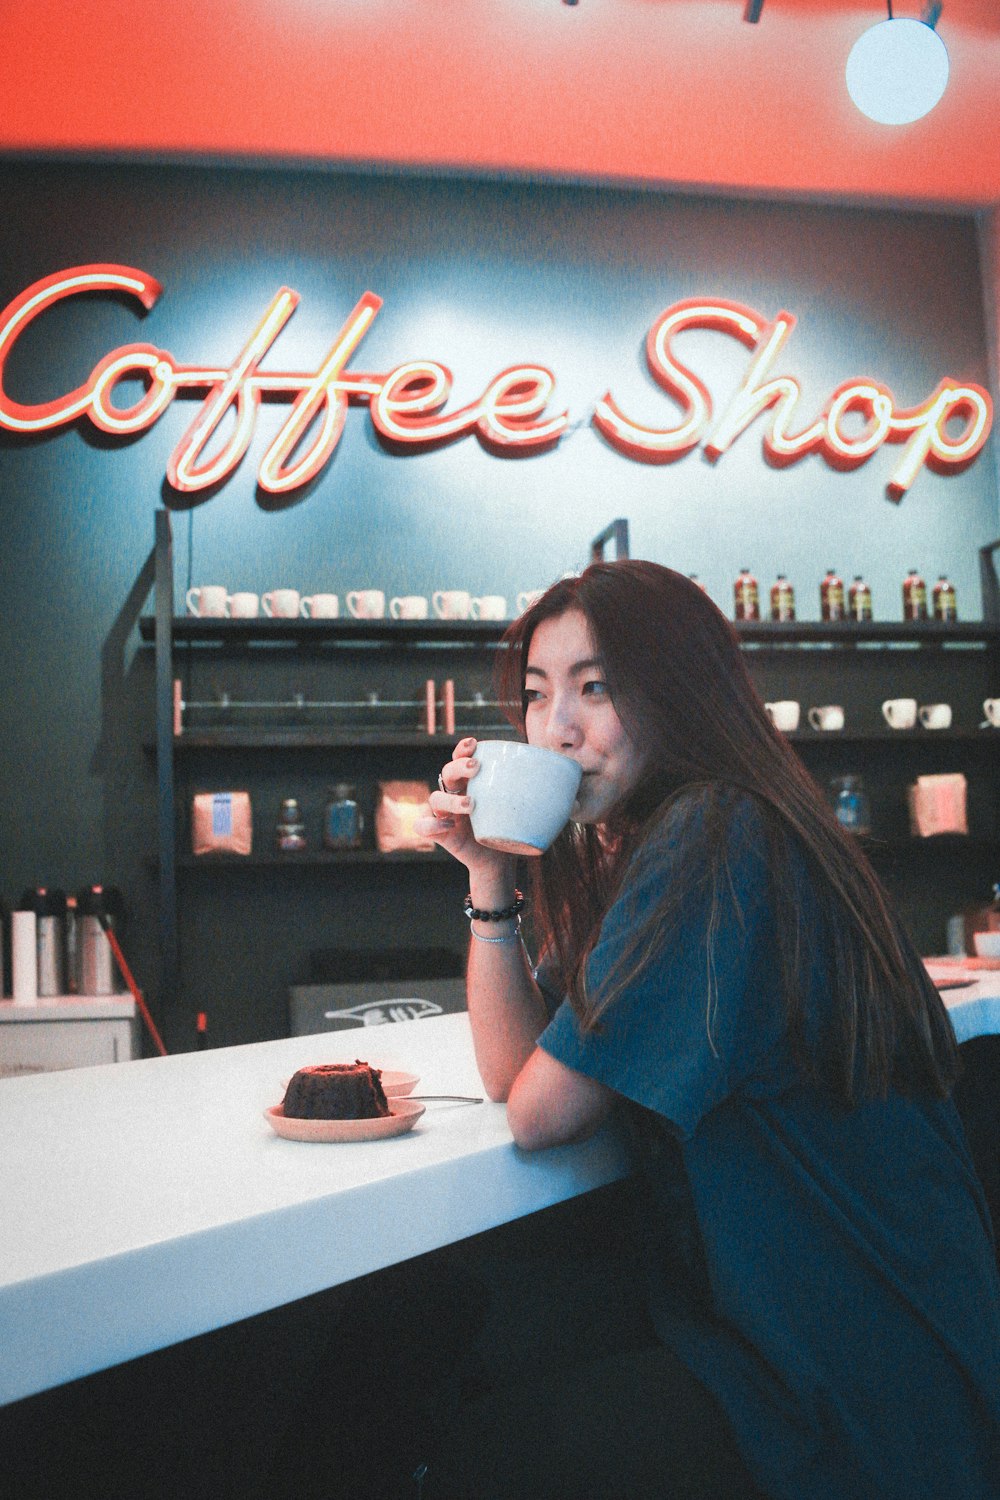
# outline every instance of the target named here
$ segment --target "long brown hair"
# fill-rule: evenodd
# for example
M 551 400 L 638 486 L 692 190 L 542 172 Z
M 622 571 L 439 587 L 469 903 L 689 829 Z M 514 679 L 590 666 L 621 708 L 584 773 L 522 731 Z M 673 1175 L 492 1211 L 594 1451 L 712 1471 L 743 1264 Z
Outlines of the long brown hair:
M 541 622 L 578 609 L 586 619 L 620 720 L 634 742 L 644 748 L 643 768 L 635 785 L 601 828 L 571 823 L 533 869 L 535 931 L 554 961 L 584 1029 L 591 1029 L 662 943 L 696 883 L 705 884 L 715 914 L 726 879 L 732 807 L 748 795 L 759 813 L 766 838 L 769 888 L 779 945 L 784 1003 L 790 1041 L 800 1064 L 847 1105 L 897 1089 L 945 1095 L 958 1073 L 957 1046 L 947 1013 L 857 839 L 842 828 L 794 750 L 772 724 L 745 664 L 735 630 L 698 585 L 671 569 L 638 559 L 593 564 L 580 576 L 560 580 L 508 627 L 497 667 L 499 697 L 510 722 L 525 733 L 525 672 L 532 635 Z M 586 962 L 633 853 L 657 827 L 690 817 L 696 808 L 705 860 L 685 861 L 685 873 L 666 887 L 660 901 L 600 993 L 587 993 Z M 832 997 L 830 1023 L 821 1048 L 805 1041 L 808 958 L 795 875 L 796 857 L 804 859 L 815 895 Z M 707 989 L 705 1001 L 709 1027 L 716 997 Z

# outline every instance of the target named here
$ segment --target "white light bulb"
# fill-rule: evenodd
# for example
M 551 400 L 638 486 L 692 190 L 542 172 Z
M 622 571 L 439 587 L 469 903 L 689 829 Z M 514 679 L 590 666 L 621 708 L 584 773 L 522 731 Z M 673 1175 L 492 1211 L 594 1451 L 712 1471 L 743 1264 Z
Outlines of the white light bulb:
M 846 84 L 853 102 L 866 116 L 881 124 L 906 124 L 925 116 L 940 100 L 948 81 L 949 63 L 947 50 L 935 31 L 921 20 L 893 19 L 881 22 L 864 32 L 851 49 L 846 66 Z

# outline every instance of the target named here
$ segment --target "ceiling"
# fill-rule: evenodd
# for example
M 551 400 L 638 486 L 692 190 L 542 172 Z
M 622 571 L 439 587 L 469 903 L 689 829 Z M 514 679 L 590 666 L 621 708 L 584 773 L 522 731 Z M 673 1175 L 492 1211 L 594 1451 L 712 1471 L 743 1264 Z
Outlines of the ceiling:
M 6 61 L 0 149 L 329 163 L 348 162 L 620 180 L 726 191 L 975 208 L 1000 203 L 1000 0 L 946 0 L 937 30 L 949 49 L 952 76 L 944 99 L 926 119 L 905 127 L 877 126 L 860 115 L 846 95 L 843 64 L 860 31 L 886 16 L 885 0 L 765 0 L 759 24 L 744 20 L 745 0 L 409 0 L 156 0 L 34 0 L 8 8 L 4 23 Z M 895 0 L 894 15 L 919 19 L 924 0 Z

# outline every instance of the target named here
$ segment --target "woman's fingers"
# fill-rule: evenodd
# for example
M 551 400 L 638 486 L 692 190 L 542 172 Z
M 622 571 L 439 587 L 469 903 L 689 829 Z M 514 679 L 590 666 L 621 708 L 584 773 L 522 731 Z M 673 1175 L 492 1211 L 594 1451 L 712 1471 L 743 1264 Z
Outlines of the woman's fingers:
M 456 749 L 455 757 L 443 768 L 438 781 L 439 793 L 454 797 L 464 795 L 468 781 L 475 775 L 479 768 L 479 762 L 471 755 L 462 755 L 458 753 L 466 742 L 462 742 Z

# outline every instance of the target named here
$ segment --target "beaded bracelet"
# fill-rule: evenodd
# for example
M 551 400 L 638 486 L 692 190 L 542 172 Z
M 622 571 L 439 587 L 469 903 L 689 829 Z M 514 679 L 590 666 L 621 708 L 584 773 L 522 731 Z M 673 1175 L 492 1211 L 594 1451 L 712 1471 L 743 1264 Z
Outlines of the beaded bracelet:
M 463 904 L 463 908 L 470 921 L 475 920 L 486 922 L 508 920 L 519 916 L 525 905 L 524 897 L 520 890 L 515 888 L 514 901 L 507 908 L 492 910 L 474 908 L 472 901 L 471 894 L 466 895 Z

